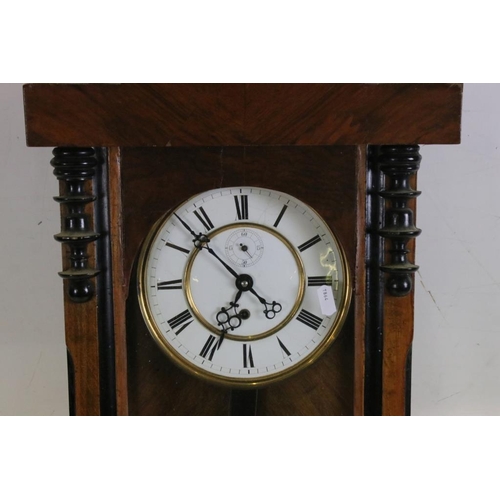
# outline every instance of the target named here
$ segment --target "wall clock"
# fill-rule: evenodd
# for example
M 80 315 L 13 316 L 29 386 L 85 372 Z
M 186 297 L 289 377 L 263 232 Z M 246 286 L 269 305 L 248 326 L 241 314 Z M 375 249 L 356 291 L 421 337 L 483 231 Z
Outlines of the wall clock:
M 52 165 L 60 182 L 61 232 L 55 238 L 63 244 L 63 270 L 71 413 L 78 415 L 396 415 L 409 414 L 413 304 L 414 247 L 420 229 L 415 226 L 416 175 L 421 161 L 418 144 L 451 144 L 459 142 L 462 86 L 458 84 L 246 84 L 187 84 L 53 85 L 37 84 L 24 87 L 27 140 L 29 146 L 54 146 Z
M 143 316 L 152 336 L 173 361 L 190 372 L 204 379 L 237 387 L 254 387 L 281 380 L 311 363 L 327 349 L 340 331 L 347 315 L 351 292 L 350 279 L 345 254 L 336 237 L 317 212 L 294 197 L 282 192 L 254 187 L 233 187 L 210 190 L 191 198 L 170 212 L 156 224 L 145 242 L 139 261 L 139 299 Z

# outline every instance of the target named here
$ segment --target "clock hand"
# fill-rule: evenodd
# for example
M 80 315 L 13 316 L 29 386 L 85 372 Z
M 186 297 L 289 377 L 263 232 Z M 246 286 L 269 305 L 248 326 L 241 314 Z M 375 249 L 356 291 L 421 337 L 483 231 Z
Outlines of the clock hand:
M 228 330 L 233 330 L 241 325 L 242 321 L 237 311 L 237 309 L 239 306 L 238 302 L 242 294 L 242 290 L 239 290 L 236 295 L 234 301 L 230 302 L 230 307 L 226 308 L 222 307 L 220 311 L 216 317 L 218 324 L 221 328 L 221 332 L 219 340 L 217 345 L 217 349 L 219 349 L 223 341 Z M 229 310 L 234 309 L 235 315 L 229 315 Z
M 209 245 L 207 241 L 202 241 L 200 247 L 200 248 L 204 248 L 220 262 L 237 280 L 237 286 L 240 292 L 245 291 L 249 291 L 258 298 L 258 299 L 265 308 L 264 313 L 267 319 L 273 319 L 277 313 L 279 313 L 282 309 L 281 304 L 275 301 L 271 302 L 267 302 L 264 298 L 257 294 L 253 288 L 253 281 L 249 275 L 238 275 L 229 265 L 225 263 Z M 240 322 L 237 327 L 241 324 L 241 319 Z
M 264 305 L 265 308 L 264 313 L 267 319 L 273 319 L 277 313 L 279 313 L 282 309 L 281 304 L 275 301 L 271 302 L 273 303 L 268 302 L 255 291 L 252 286 L 249 290 L 253 295 L 257 297 L 260 303 Z M 272 306 L 269 309 L 268 306 Z
M 240 243 L 240 249 L 246 253 L 250 258 L 252 258 L 252 254 L 251 256 L 249 252 L 248 253 L 248 248 L 247 246 Z
M 201 246 L 209 251 L 208 252 L 218 259 L 222 264 L 237 280 L 237 286 L 240 291 L 249 291 L 258 298 L 258 299 L 265 308 L 264 313 L 267 319 L 273 319 L 282 309 L 281 304 L 275 301 L 271 302 L 267 302 L 264 298 L 257 294 L 253 288 L 253 281 L 250 276 L 242 274 L 243 275 L 239 275 L 218 256 L 208 245 L 208 243 L 205 243 Z
M 213 249 L 208 246 L 208 242 L 202 242 L 201 248 L 204 248 L 220 262 L 235 278 L 239 278 L 239 275 L 228 265 L 217 255 Z
M 174 212 L 175 217 L 176 217 L 187 230 L 195 238 L 193 242 L 196 248 L 202 247 L 203 243 L 208 243 L 210 240 L 207 236 L 202 234 L 203 233 L 196 234 L 186 222 L 182 219 Z

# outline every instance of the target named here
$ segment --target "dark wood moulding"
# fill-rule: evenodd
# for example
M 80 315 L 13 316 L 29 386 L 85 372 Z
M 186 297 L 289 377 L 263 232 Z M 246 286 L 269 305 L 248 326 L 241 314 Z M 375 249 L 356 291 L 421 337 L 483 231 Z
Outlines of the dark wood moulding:
M 80 84 L 37 84 L 24 86 L 27 141 L 28 146 L 159 146 L 327 145 L 390 144 L 454 144 L 460 142 L 460 121 L 462 94 L 462 84 Z

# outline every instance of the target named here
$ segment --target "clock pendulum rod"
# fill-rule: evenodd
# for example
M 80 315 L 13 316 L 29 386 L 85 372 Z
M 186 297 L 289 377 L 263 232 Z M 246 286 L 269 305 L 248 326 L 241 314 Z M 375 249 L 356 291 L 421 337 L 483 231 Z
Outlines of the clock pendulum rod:
M 244 390 L 236 389 L 231 390 L 230 409 L 230 416 L 253 416 L 257 415 L 257 411 L 258 389 L 246 389 Z

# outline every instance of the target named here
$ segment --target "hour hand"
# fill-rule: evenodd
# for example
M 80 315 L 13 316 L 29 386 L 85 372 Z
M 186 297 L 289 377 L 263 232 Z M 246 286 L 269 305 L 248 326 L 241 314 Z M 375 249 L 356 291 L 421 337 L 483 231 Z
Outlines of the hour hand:
M 237 310 L 239 306 L 238 302 L 242 294 L 239 290 L 233 302 L 230 302 L 229 308 L 222 307 L 216 316 L 217 322 L 221 330 L 219 341 L 218 340 L 217 348 L 221 348 L 220 347 L 225 337 L 225 335 L 229 330 L 233 330 L 241 326 L 242 321 Z
M 282 309 L 281 304 L 275 301 L 271 302 L 267 301 L 262 297 L 252 288 L 250 288 L 249 291 L 258 298 L 259 302 L 265 307 L 264 313 L 267 319 L 274 319 L 277 313 L 279 313 Z

